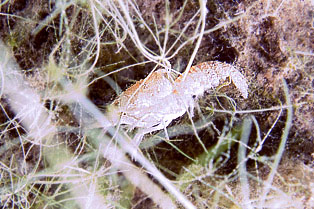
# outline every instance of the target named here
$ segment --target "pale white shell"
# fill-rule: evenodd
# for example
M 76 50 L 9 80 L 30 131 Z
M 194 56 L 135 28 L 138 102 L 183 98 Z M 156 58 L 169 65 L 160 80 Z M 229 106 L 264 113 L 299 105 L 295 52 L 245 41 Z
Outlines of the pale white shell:
M 245 77 L 232 65 L 216 61 L 202 63 L 192 67 L 189 71 L 185 79 L 180 75 L 173 83 L 169 78 L 166 70 L 162 69 L 155 71 L 147 78 L 136 83 L 125 91 L 109 106 L 107 115 L 115 126 L 118 122 L 127 125 L 132 129 L 136 127 L 146 129 L 143 133 L 148 133 L 152 131 L 163 129 L 169 125 L 171 121 L 185 114 L 188 109 L 193 116 L 194 104 L 195 100 L 193 96 L 202 96 L 206 90 L 219 87 L 228 77 L 240 92 L 244 98 L 248 98 L 248 86 Z

